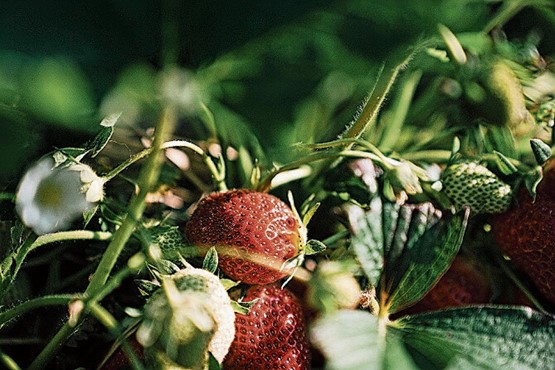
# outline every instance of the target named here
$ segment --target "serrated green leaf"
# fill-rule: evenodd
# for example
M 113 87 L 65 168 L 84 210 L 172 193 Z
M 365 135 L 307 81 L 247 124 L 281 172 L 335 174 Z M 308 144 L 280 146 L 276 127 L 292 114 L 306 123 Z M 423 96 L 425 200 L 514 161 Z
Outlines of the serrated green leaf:
M 351 247 L 360 263 L 362 268 L 372 285 L 377 286 L 385 263 L 386 269 L 385 274 L 388 287 L 392 279 L 405 269 L 399 269 L 399 265 L 405 258 L 404 254 L 415 245 L 425 232 L 438 222 L 441 214 L 429 202 L 417 205 L 407 205 L 401 206 L 395 203 L 383 202 L 380 198 L 375 198 L 370 205 L 369 210 L 365 210 L 357 206 L 351 205 L 346 206 L 347 213 L 352 235 L 351 242 Z
M 510 161 L 511 160 L 501 153 L 497 151 L 494 151 L 494 152 L 496 156 L 496 162 L 497 166 L 501 172 L 505 175 L 510 175 L 514 174 L 518 172 L 518 170 L 514 164 Z
M 405 342 L 414 349 L 431 360 L 438 367 L 451 366 L 458 369 L 463 365 L 470 366 L 464 368 L 495 369 L 548 369 L 555 363 L 555 317 L 538 313 L 526 307 L 490 306 L 458 308 L 405 317 L 396 322 L 395 326 L 400 328 Z
M 443 221 L 429 229 L 417 240 L 412 248 L 406 248 L 401 261 L 394 267 L 399 271 L 395 277 L 387 278 L 391 288 L 388 299 L 390 314 L 415 303 L 422 298 L 433 285 L 447 270 L 458 251 L 462 242 L 470 210 L 466 209 L 454 216 L 448 221 Z
M 404 348 L 397 333 L 388 331 L 385 322 L 365 311 L 343 310 L 330 315 L 321 317 L 311 329 L 311 339 L 315 346 L 321 350 L 327 360 L 325 369 L 332 370 L 366 370 L 370 369 L 381 370 L 389 369 L 394 370 L 412 370 L 417 368 Z
M 530 142 L 533 153 L 537 163 L 540 165 L 542 165 L 551 157 L 552 153 L 551 147 L 543 142 L 542 140 L 538 139 L 531 139 Z
M 208 251 L 203 261 L 203 263 L 202 268 L 212 273 L 215 273 L 217 269 L 218 265 L 218 255 L 215 247 L 211 247 Z
M 382 202 L 378 197 L 371 202 L 369 212 L 360 207 L 350 204 L 346 205 L 345 208 L 352 235 L 351 242 L 351 247 L 355 255 L 359 262 L 364 273 L 372 285 L 377 286 L 384 262 L 383 251 L 384 238 L 382 228 Z
M 310 241 L 309 239 L 305 247 L 305 254 L 308 255 L 312 255 L 320 253 L 324 251 L 327 247 L 325 244 L 320 241 L 312 239 Z

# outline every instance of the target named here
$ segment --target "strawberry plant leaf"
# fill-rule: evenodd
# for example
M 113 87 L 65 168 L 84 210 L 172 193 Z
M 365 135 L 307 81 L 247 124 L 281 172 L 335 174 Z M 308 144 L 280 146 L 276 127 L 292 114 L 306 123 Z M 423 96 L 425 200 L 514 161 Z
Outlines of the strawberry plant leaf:
M 499 126 L 491 125 L 486 132 L 485 136 L 486 142 L 486 146 L 488 147 L 488 151 L 497 151 L 511 158 L 515 158 L 518 156 L 515 149 L 516 146 L 514 137 L 509 128 L 505 126 Z
M 448 221 L 442 221 L 426 231 L 422 236 L 415 241 L 413 246 L 406 249 L 402 259 L 396 266 L 401 273 L 396 276 L 400 276 L 398 284 L 393 286 L 389 298 L 389 312 L 396 312 L 420 300 L 433 285 L 447 270 L 458 251 L 463 239 L 469 214 L 469 209 L 454 216 Z
M 501 172 L 505 175 L 510 175 L 514 174 L 518 172 L 518 170 L 514 164 L 510 161 L 511 160 L 501 153 L 497 151 L 494 151 L 494 152 L 496 156 L 496 162 L 497 166 Z
M 327 359 L 326 369 L 335 370 L 367 370 L 371 364 L 371 369 L 385 369 L 408 370 L 417 369 L 414 363 L 402 344 L 398 335 L 395 331 L 388 331 L 385 322 L 365 311 L 342 310 L 330 315 L 324 316 L 316 322 L 311 331 L 311 340 L 322 352 Z
M 375 198 L 371 203 L 368 210 L 354 205 L 347 205 L 346 209 L 352 235 L 351 246 L 364 272 L 372 285 L 377 286 L 380 276 L 384 273 L 387 281 L 386 285 L 390 285 L 389 282 L 405 270 L 399 270 L 399 264 L 406 259 L 405 255 L 406 251 L 413 248 L 428 229 L 438 222 L 440 214 L 429 202 L 418 205 L 401 205 L 383 201 L 379 198 Z M 382 271 L 386 260 L 386 271 Z
M 513 369 L 536 369 L 549 368 L 555 361 L 555 317 L 533 311 L 528 307 L 487 306 L 483 307 L 457 308 L 405 317 L 391 324 L 402 331 L 403 341 L 417 354 L 424 357 L 437 367 L 455 369 L 469 368 L 492 369 L 508 368 Z
M 114 132 L 114 126 L 121 115 L 121 111 L 120 113 L 111 114 L 103 119 L 100 124 L 101 128 L 100 132 L 93 138 L 88 142 L 85 145 L 86 150 L 90 152 L 93 158 L 97 156 L 104 148 L 107 144 L 111 138 Z
M 323 242 L 313 239 L 309 239 L 311 240 L 308 240 L 306 245 L 305 248 L 305 254 L 308 255 L 312 255 L 317 254 L 322 252 L 327 248 L 325 244 Z
M 381 218 L 382 203 L 379 198 L 375 198 L 371 203 L 369 211 L 366 211 L 360 207 L 350 204 L 346 206 L 346 211 L 352 235 L 351 242 L 351 247 L 358 260 L 365 275 L 373 286 L 377 286 L 384 262 L 383 253 L 384 237 L 382 229 L 382 216 Z

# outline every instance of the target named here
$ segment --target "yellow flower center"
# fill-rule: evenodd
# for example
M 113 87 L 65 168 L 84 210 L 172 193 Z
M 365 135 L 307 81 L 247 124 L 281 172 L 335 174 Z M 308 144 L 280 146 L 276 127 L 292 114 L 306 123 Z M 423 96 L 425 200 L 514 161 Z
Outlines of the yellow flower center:
M 49 208 L 56 208 L 60 207 L 62 202 L 63 196 L 63 188 L 62 190 L 57 182 L 52 179 L 45 179 L 38 187 L 35 199 L 42 206 Z

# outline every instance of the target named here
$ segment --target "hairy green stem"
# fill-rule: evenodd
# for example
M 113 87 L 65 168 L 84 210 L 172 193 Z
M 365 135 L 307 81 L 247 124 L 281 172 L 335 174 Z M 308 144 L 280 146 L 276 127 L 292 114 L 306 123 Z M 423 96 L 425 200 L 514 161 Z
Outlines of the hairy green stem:
M 57 295 L 53 295 L 40 297 L 26 301 L 17 305 L 12 308 L 0 313 L 0 330 L 5 324 L 14 319 L 35 309 L 43 307 L 50 306 L 66 305 L 72 300 L 79 296 L 72 294 L 59 294 Z
M 131 165 L 147 156 L 152 152 L 152 148 L 147 148 L 135 154 L 125 161 L 123 162 L 103 177 L 105 182 L 109 181 L 126 169 Z
M 272 179 L 278 174 L 298 168 L 304 165 L 323 160 L 335 159 L 343 157 L 368 158 L 381 163 L 383 158 L 373 153 L 354 150 L 343 150 L 341 151 L 330 151 L 318 152 L 290 163 L 278 168 L 273 171 L 261 181 L 257 187 L 257 191 L 266 191 L 270 189 L 272 185 Z
M 161 118 L 157 125 L 151 153 L 143 167 L 138 179 L 139 191 L 131 201 L 126 215 L 121 225 L 113 235 L 112 239 L 103 255 L 91 280 L 84 293 L 84 299 L 94 301 L 94 297 L 103 291 L 104 286 L 121 252 L 134 231 L 145 209 L 145 199 L 148 193 L 157 184 L 164 158 L 162 145 L 172 132 L 176 122 L 175 107 L 167 106 L 164 110 Z M 48 364 L 57 351 L 67 340 L 72 335 L 74 328 L 67 321 L 59 331 L 36 358 L 30 366 L 29 370 L 39 369 Z
M 112 237 L 112 233 L 108 232 L 104 232 L 84 230 L 70 230 L 72 231 L 55 232 L 57 233 L 46 234 L 39 236 L 33 243 L 28 250 L 28 253 L 44 245 L 62 241 L 71 240 L 107 240 Z

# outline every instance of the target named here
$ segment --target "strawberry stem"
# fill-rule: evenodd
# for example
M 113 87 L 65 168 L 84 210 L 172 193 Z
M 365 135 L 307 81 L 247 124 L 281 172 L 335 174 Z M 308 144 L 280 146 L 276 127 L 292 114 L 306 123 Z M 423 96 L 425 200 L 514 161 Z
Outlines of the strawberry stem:
M 163 144 L 168 136 L 172 133 L 177 120 L 175 108 L 168 105 L 164 110 L 156 128 L 156 132 L 152 147 L 152 153 L 148 158 L 140 174 L 138 182 L 140 191 L 131 201 L 126 216 L 121 225 L 114 234 L 84 294 L 85 301 L 98 299 L 115 264 L 124 247 L 134 231 L 146 207 L 145 200 L 147 195 L 156 184 L 163 164 Z M 29 370 L 44 368 L 59 349 L 75 331 L 75 327 L 67 321 L 62 327 L 30 365 Z

